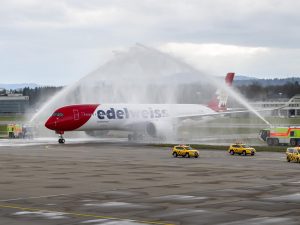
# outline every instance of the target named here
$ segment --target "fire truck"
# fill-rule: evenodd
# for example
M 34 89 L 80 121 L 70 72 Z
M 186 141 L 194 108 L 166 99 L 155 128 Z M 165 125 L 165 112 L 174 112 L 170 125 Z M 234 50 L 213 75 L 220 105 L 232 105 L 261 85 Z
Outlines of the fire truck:
M 286 145 L 296 146 L 300 145 L 300 126 L 290 126 L 288 127 L 274 127 L 261 130 L 259 134 L 260 139 L 266 142 L 269 146 Z
M 9 124 L 7 125 L 7 129 L 8 137 L 11 138 L 21 138 L 23 137 L 22 126 L 19 124 Z
M 8 124 L 7 127 L 7 134 L 8 138 L 12 139 L 17 138 L 25 138 L 32 139 L 33 137 L 33 127 L 27 125 L 17 124 Z

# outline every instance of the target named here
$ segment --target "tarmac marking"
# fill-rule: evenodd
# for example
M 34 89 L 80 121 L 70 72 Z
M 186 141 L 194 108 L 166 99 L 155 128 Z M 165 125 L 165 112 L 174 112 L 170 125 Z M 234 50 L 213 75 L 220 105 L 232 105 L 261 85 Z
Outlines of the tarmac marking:
M 73 212 L 65 212 L 49 210 L 46 209 L 30 208 L 17 205 L 1 205 L 0 203 L 0 208 L 4 208 L 21 210 L 34 212 L 43 211 L 59 213 L 64 213 L 72 216 L 81 217 L 85 217 L 101 219 L 121 220 L 128 220 L 133 221 L 139 223 L 151 224 L 158 225 L 176 225 L 174 224 L 162 222 L 149 221 L 135 220 L 130 219 L 126 218 L 121 218 L 106 216 L 96 215 L 92 214 L 88 214 Z
M 282 161 L 286 159 L 284 158 L 278 159 L 270 158 L 256 158 L 256 160 L 260 160 L 269 161 Z
M 51 195 L 39 196 L 23 197 L 11 199 L 6 199 L 0 200 L 0 202 L 15 201 L 22 200 L 33 199 L 46 198 L 55 197 L 64 196 L 73 195 L 73 193 L 71 194 L 65 194 Z

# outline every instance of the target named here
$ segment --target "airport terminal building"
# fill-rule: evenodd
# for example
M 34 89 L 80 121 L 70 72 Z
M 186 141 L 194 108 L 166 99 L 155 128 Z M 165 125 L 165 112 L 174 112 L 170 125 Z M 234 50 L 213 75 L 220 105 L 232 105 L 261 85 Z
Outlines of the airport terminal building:
M 300 117 L 300 95 L 296 95 L 289 99 L 281 98 L 267 101 L 255 102 L 254 101 L 251 105 L 256 108 L 281 108 L 271 112 L 272 117 L 273 116 L 286 117 L 286 118 L 293 117 Z
M 24 96 L 20 94 L 7 94 L 3 95 L 0 95 L 0 114 L 2 115 L 17 114 L 21 114 L 25 113 L 29 106 L 29 98 L 28 96 Z

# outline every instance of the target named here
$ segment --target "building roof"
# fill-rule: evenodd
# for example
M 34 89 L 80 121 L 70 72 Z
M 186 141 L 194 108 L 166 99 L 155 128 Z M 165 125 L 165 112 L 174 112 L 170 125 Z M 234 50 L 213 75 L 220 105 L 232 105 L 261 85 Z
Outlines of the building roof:
M 300 95 L 298 94 L 294 96 L 289 100 L 289 103 L 294 102 L 300 103 Z
M 0 101 L 6 101 L 17 100 L 21 100 L 28 101 L 29 100 L 29 96 L 0 96 Z

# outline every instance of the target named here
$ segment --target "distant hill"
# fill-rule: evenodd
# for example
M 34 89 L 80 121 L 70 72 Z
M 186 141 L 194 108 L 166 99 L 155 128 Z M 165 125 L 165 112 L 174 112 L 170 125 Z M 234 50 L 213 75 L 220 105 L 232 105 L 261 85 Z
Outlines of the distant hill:
M 34 83 L 28 83 L 12 84 L 1 84 L 0 82 L 0 88 L 3 88 L 8 90 L 13 89 L 11 90 L 22 89 L 26 87 L 33 88 L 34 88 L 42 86 L 43 85 L 39 85 Z

